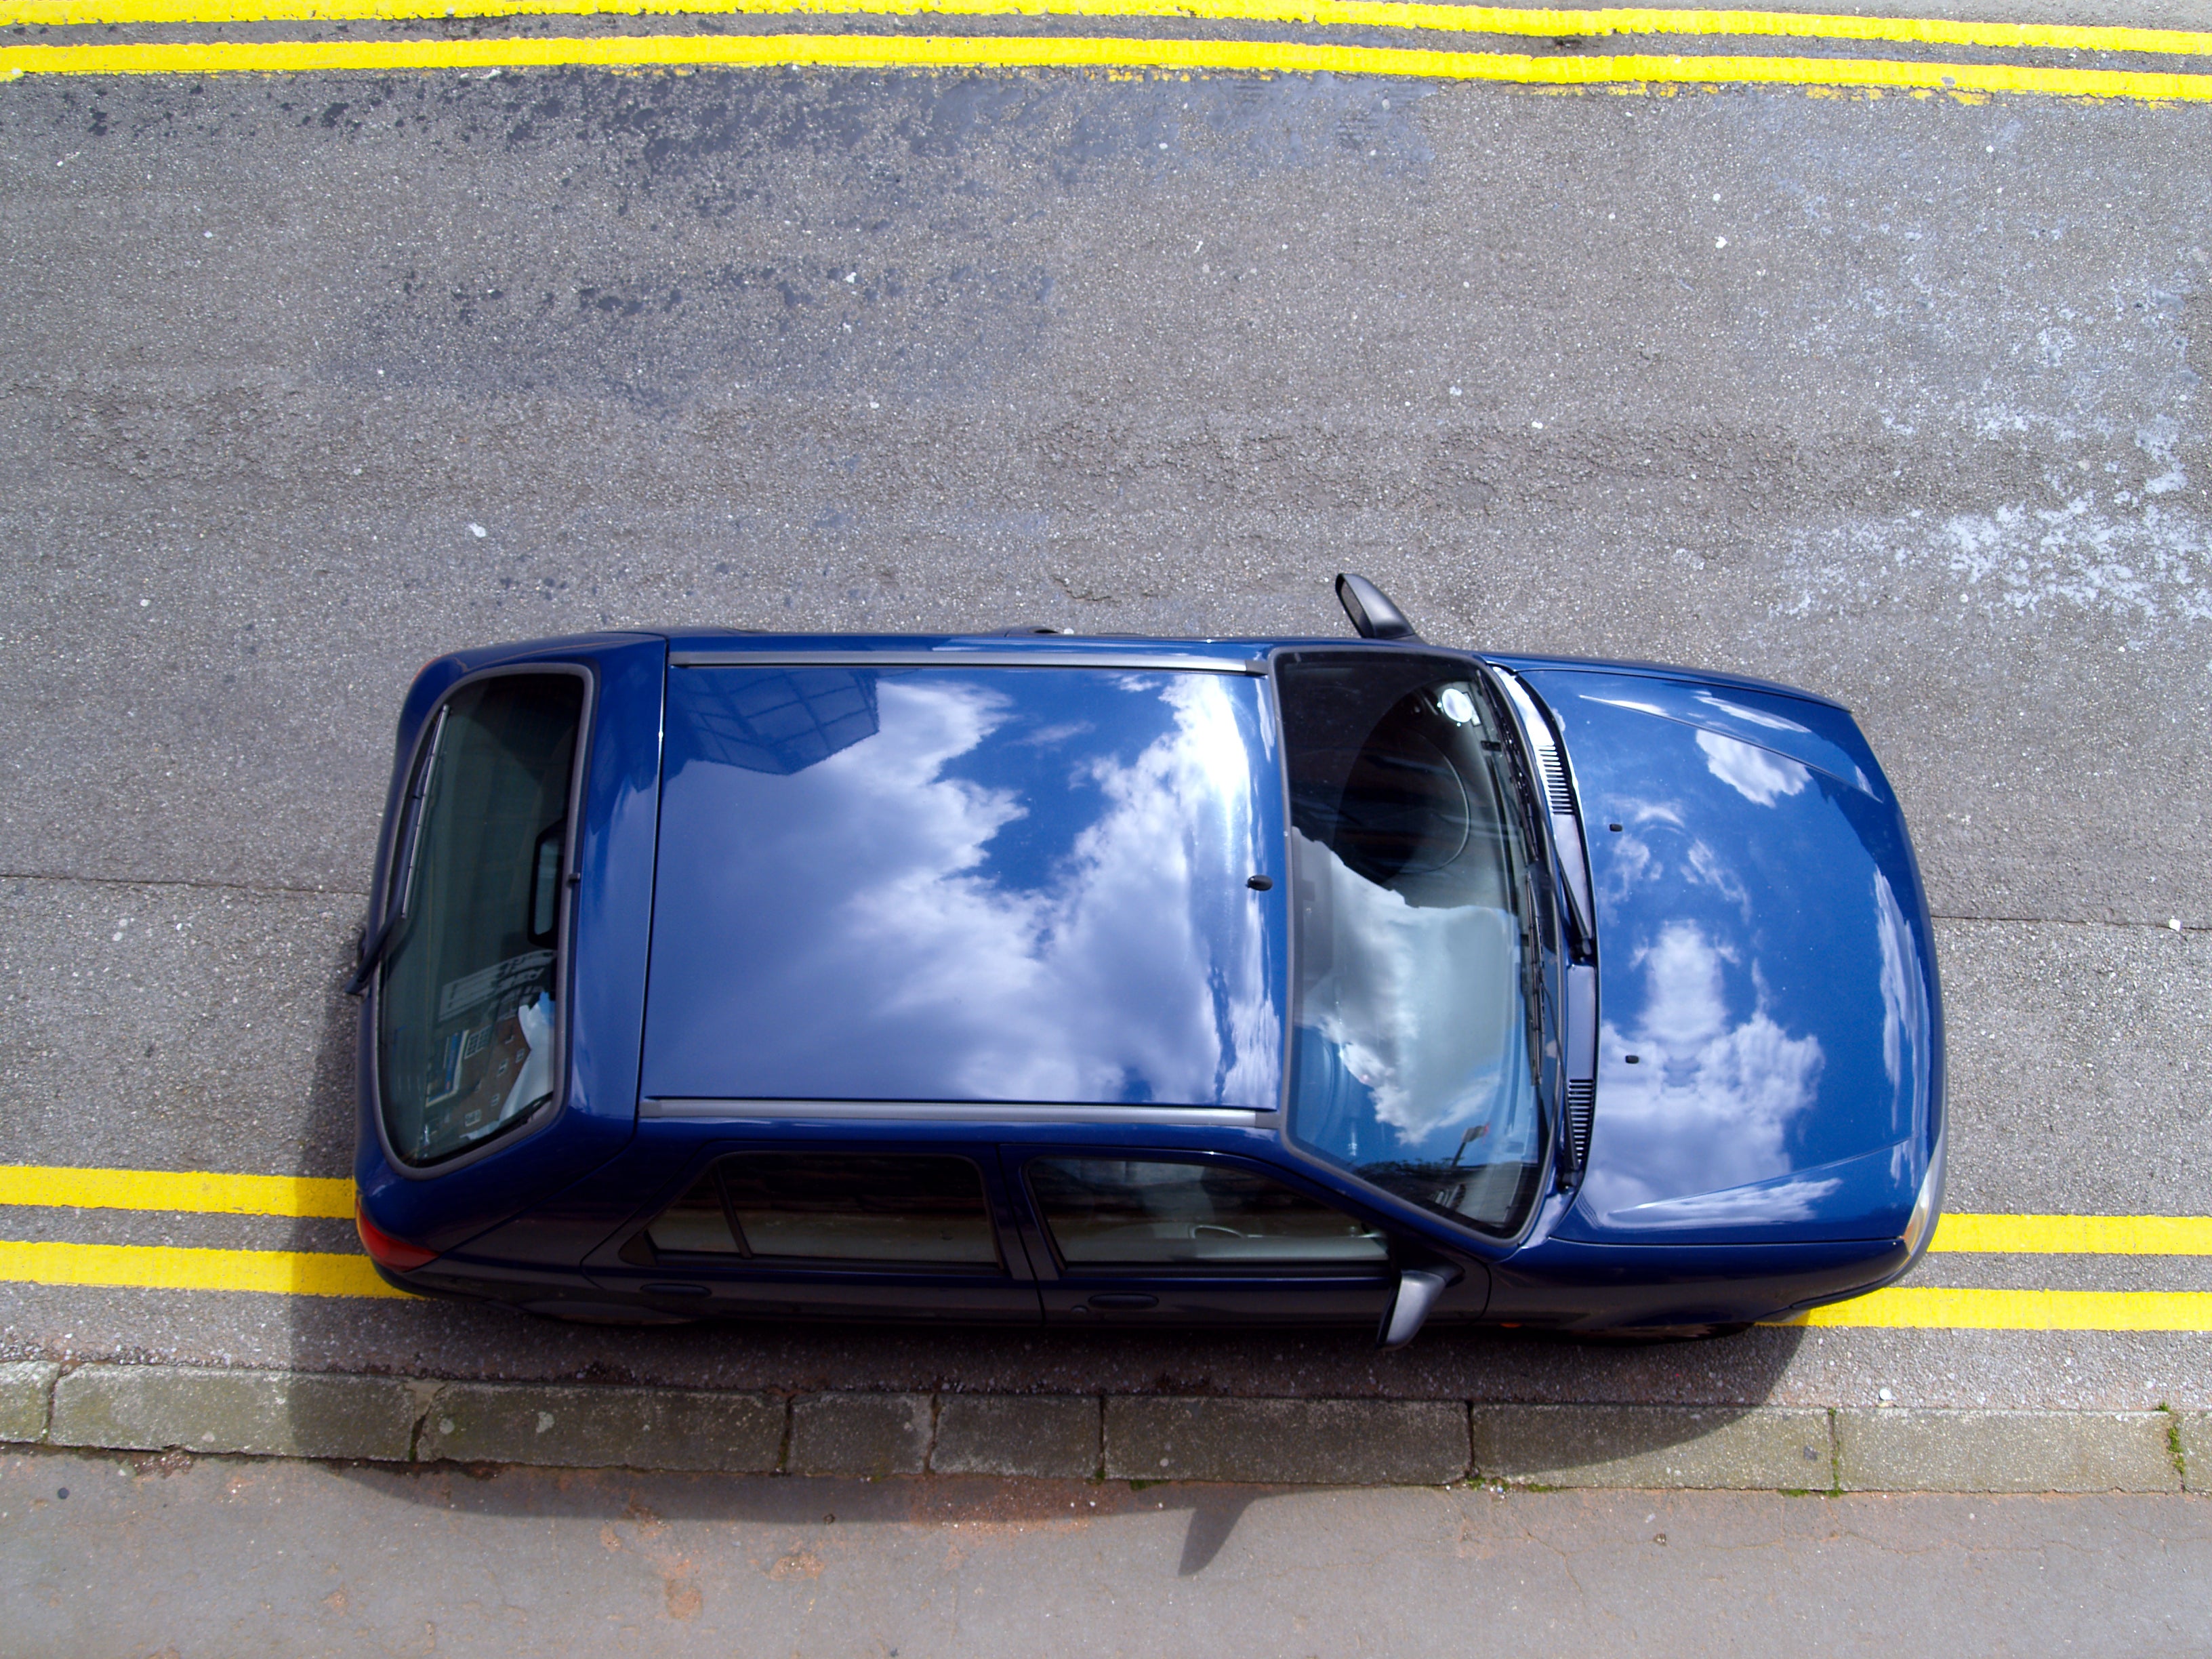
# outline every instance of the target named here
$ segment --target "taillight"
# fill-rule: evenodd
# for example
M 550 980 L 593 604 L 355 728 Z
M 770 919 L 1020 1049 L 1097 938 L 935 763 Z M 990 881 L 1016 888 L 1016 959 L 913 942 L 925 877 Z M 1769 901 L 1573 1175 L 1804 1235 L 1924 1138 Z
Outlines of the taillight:
M 365 1208 L 356 1200 L 356 1224 L 358 1234 L 368 1255 L 380 1266 L 397 1272 L 412 1271 L 434 1260 L 438 1253 L 392 1237 L 374 1224 L 368 1218 Z

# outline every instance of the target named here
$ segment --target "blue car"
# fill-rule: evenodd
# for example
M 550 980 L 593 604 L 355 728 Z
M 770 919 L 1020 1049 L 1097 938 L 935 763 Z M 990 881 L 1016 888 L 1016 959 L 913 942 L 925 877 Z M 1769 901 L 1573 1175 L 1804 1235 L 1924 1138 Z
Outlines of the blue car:
M 1868 1291 L 1905 1273 L 1932 1234 L 1943 1190 L 1944 1068 L 1936 967 L 1923 887 L 1895 795 L 1849 712 L 1826 698 L 1751 679 L 1644 664 L 1474 654 L 1426 644 L 1372 585 L 1346 575 L 1337 585 L 1358 638 L 1283 640 L 607 633 L 454 653 L 424 668 L 404 702 L 359 971 L 359 1232 L 392 1285 L 583 1321 L 646 1322 L 732 1316 L 1095 1325 L 1359 1324 L 1397 1346 L 1431 1320 L 1650 1338 L 1718 1333 Z

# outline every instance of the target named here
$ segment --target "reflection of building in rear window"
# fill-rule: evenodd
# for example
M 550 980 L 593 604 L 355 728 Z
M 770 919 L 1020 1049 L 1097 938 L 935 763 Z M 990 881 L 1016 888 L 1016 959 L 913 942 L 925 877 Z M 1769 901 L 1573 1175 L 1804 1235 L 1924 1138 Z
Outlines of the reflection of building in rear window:
M 697 694 L 689 712 L 702 757 L 755 772 L 793 775 L 877 733 L 879 726 L 875 672 L 862 669 L 820 666 L 699 678 L 690 684 Z
M 1028 1164 L 1030 1185 L 1063 1259 L 1070 1267 L 1143 1266 L 1373 1265 L 1387 1260 L 1388 1243 L 1376 1230 L 1293 1188 L 1235 1166 L 1184 1162 L 1094 1158 L 1039 1158 Z
M 656 1251 L 682 1254 L 741 1254 L 755 1258 L 864 1261 L 883 1264 L 997 1267 L 999 1256 L 978 1170 L 967 1158 L 946 1156 L 757 1152 L 723 1158 L 650 1225 L 647 1235 Z
M 379 1067 L 387 1135 L 398 1157 L 418 1164 L 451 1155 L 532 1117 L 556 1092 L 558 884 L 584 684 L 574 675 L 498 675 L 463 688 L 444 705 L 410 790 L 421 802 L 395 838 L 395 869 L 386 908 L 404 910 L 382 966 L 378 1003 Z

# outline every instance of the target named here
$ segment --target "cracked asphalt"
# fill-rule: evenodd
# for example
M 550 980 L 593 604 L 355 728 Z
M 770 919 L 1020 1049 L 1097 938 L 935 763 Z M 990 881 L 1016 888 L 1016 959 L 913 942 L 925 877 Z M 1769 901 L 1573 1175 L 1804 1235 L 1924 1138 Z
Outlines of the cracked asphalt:
M 2027 1213 L 2212 1213 L 2205 1009 L 2212 1005 L 2212 550 L 2203 374 L 2212 356 L 2212 110 L 2178 106 L 1720 90 L 1661 97 L 1298 77 L 546 72 L 12 82 L 0 98 L 0 1162 L 339 1174 L 347 1167 L 351 1025 L 337 987 L 361 913 L 398 699 L 417 664 L 454 646 L 639 623 L 935 631 L 1040 623 L 1107 633 L 1338 632 L 1329 577 L 1361 570 L 1450 643 L 1676 660 L 1804 684 L 1855 708 L 1906 803 L 1935 906 L 1954 1042 L 1953 1207 Z M 1338 1336 L 1080 1338 L 845 1331 L 584 1332 L 468 1307 L 13 1285 L 0 1287 L 0 1353 L 815 1388 L 1146 1389 L 1528 1399 L 2148 1407 L 2212 1405 L 2203 1335 L 1826 1330 L 1636 1352 L 1439 1333 L 1392 1357 Z M 343 1223 L 18 1209 L 11 1237 L 337 1249 Z M 1945 1256 L 1917 1283 L 2204 1289 L 2201 1261 Z

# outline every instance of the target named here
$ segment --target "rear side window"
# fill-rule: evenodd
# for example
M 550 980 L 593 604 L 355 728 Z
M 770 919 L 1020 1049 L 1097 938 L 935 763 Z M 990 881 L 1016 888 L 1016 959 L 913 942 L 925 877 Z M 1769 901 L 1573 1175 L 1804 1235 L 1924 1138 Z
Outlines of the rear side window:
M 969 1159 L 954 1156 L 762 1152 L 722 1158 L 647 1228 L 655 1251 L 777 1259 L 964 1267 L 999 1267 L 999 1253 L 979 1171 Z
M 410 811 L 399 827 L 389 905 L 403 914 L 381 969 L 378 1024 L 379 1072 L 387 1138 L 399 1158 L 420 1165 L 453 1156 L 532 1118 L 557 1091 L 557 960 L 568 805 L 586 686 L 580 676 L 500 675 L 464 687 L 444 703 L 410 786 Z
M 1388 1259 L 1384 1236 L 1352 1217 L 1275 1181 L 1234 1166 L 1187 1162 L 1067 1158 L 1034 1159 L 1028 1166 L 1030 1189 L 1062 1259 L 1070 1267 L 1235 1266 L 1332 1266 L 1380 1264 Z

